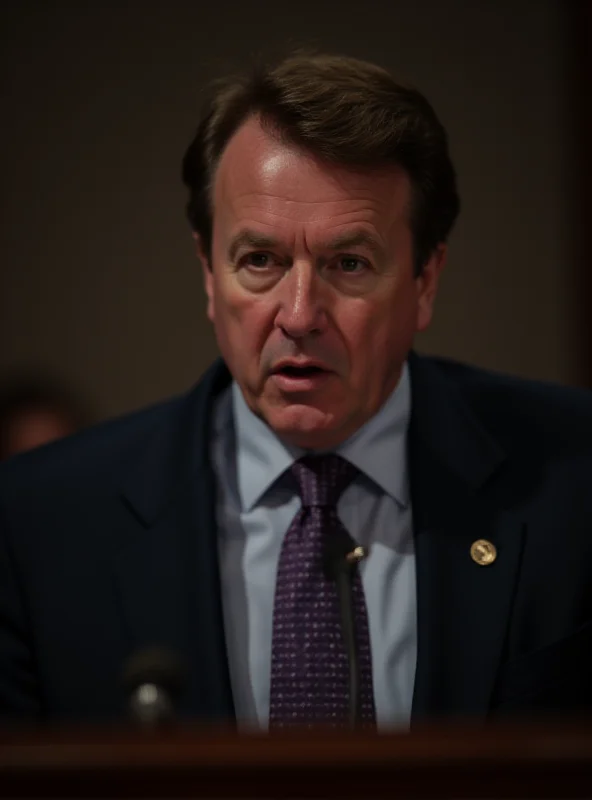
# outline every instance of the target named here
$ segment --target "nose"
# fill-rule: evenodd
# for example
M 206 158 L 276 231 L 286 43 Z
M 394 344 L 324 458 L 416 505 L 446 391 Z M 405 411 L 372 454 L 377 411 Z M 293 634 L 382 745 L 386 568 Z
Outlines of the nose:
M 320 284 L 320 279 L 312 265 L 302 262 L 295 262 L 282 279 L 280 300 L 275 322 L 277 326 L 281 328 L 286 336 L 293 339 L 300 339 L 307 336 L 321 333 L 326 324 L 326 316 L 322 299 L 322 288 Z

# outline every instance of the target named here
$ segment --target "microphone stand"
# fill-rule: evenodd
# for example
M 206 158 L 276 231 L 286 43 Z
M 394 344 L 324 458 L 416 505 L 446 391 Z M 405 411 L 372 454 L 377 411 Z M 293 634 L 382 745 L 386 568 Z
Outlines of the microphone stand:
M 338 535 L 328 536 L 325 545 L 325 570 L 327 577 L 335 582 L 339 603 L 341 627 L 348 659 L 349 679 L 349 721 L 351 729 L 357 729 L 361 722 L 361 706 L 359 664 L 356 634 L 354 601 L 353 596 L 353 580 L 358 564 L 366 555 L 365 549 L 357 545 L 347 532 L 343 531 Z

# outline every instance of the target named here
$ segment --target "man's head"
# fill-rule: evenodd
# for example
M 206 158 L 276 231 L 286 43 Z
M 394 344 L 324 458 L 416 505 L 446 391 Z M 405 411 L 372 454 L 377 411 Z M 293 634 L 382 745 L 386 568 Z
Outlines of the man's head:
M 184 161 L 184 179 L 190 190 L 188 212 L 203 265 L 209 317 L 214 323 L 219 347 L 250 408 L 282 438 L 303 448 L 333 448 L 350 436 L 375 413 L 395 387 L 415 333 L 429 324 L 446 242 L 459 208 L 453 168 L 448 155 L 446 134 L 426 100 L 414 90 L 399 85 L 381 68 L 348 58 L 292 56 L 274 68 L 221 86 L 205 113 Z

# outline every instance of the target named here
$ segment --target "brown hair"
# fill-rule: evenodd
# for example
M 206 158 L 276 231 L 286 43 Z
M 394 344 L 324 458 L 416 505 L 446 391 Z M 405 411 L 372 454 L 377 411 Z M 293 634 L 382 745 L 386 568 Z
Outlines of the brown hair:
M 447 239 L 459 212 L 455 173 L 448 151 L 447 135 L 430 104 L 417 90 L 396 82 L 387 71 L 373 64 L 348 57 L 297 53 L 269 68 L 255 69 L 251 75 L 228 78 L 217 83 L 215 92 L 204 109 L 196 134 L 183 159 L 183 181 L 190 191 L 187 212 L 192 228 L 199 234 L 205 252 L 211 256 L 212 223 L 211 190 L 216 166 L 228 141 L 246 119 L 255 115 L 270 132 L 327 162 L 355 169 L 373 169 L 395 164 L 405 169 L 411 179 L 413 190 L 412 226 L 416 274 L 420 274 L 435 247 Z

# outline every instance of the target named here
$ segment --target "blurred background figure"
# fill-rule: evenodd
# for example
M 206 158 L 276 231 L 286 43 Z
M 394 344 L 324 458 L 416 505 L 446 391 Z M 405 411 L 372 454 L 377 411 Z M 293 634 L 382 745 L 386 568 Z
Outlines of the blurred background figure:
M 85 404 L 75 391 L 58 379 L 43 375 L 19 374 L 0 379 L 0 461 L 12 456 L 74 433 L 89 424 L 90 420 Z

